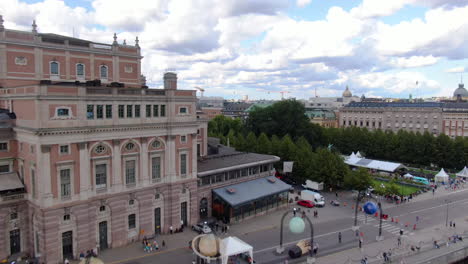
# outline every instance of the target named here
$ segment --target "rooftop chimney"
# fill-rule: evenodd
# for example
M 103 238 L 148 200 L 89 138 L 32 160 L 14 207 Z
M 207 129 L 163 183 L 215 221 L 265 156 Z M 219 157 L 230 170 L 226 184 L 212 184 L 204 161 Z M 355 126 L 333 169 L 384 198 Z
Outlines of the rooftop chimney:
M 177 88 L 177 74 L 172 72 L 168 72 L 164 74 L 164 89 L 171 90 L 176 90 Z

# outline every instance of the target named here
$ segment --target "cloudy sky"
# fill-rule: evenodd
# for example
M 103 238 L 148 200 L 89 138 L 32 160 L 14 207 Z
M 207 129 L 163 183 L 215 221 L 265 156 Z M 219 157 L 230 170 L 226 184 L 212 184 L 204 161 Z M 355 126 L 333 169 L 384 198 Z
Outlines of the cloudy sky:
M 450 96 L 460 81 L 461 76 L 468 68 L 468 0 L 130 0 L 22 0 L 0 0 L 0 13 L 4 18 L 6 28 L 30 30 L 32 20 L 36 19 L 40 32 L 61 34 L 111 44 L 114 31 L 118 34 L 118 41 L 127 40 L 127 44 L 133 44 L 135 37 L 139 37 L 144 58 L 141 66 L 151 87 L 162 87 L 162 75 L 167 68 L 178 72 L 181 88 L 190 89 L 199 86 L 206 89 L 205 96 L 220 96 L 237 99 L 245 95 L 255 99 L 278 99 L 281 91 L 288 91 L 286 97 L 307 98 L 315 96 L 315 92 L 322 97 L 340 95 L 347 84 L 355 95 L 407 98 L 411 94 L 416 97 Z

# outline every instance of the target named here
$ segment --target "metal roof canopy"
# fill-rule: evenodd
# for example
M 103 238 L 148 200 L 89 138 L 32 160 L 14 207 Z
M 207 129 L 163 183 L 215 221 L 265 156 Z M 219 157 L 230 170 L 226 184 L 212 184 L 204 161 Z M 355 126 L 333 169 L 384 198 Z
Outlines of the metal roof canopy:
M 272 195 L 287 191 L 291 188 L 291 186 L 276 178 L 272 176 L 262 178 L 237 184 L 227 186 L 212 190 L 216 194 L 233 207 L 244 204 L 248 202 Z M 233 189 L 232 193 L 227 190 Z
M 17 172 L 10 172 L 8 173 L 1 173 L 0 176 L 0 192 L 2 192 L 12 190 L 21 189 L 25 187 L 18 176 Z

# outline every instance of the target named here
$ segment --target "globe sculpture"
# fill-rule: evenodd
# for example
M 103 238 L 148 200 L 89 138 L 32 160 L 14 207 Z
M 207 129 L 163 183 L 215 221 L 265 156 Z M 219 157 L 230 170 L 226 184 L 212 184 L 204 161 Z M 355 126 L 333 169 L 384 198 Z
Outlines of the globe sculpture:
M 366 202 L 363 206 L 364 212 L 369 215 L 372 215 L 376 213 L 378 209 L 378 207 L 374 202 L 368 201 L 370 202 Z
M 216 238 L 213 234 L 209 234 L 202 237 L 199 242 L 199 251 L 202 255 L 210 257 L 213 257 L 217 255 L 219 251 L 219 241 L 217 237 Z
M 296 233 L 296 234 L 304 232 L 305 228 L 305 223 L 303 219 L 299 217 L 294 217 L 290 220 L 289 224 L 289 228 L 292 233 Z

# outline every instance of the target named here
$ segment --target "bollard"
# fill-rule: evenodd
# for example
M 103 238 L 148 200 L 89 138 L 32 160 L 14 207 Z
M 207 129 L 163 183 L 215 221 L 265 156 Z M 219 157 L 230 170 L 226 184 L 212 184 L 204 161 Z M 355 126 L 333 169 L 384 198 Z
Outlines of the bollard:
M 409 226 L 409 222 L 406 222 L 405 225 L 405 227 L 408 227 Z
M 413 230 L 416 230 L 416 224 L 413 225 Z
M 375 217 L 378 217 L 379 215 L 379 213 L 377 211 L 375 214 Z
M 392 216 L 391 221 L 392 222 L 394 222 L 394 218 Z
M 397 217 L 395 220 L 396 223 L 399 223 L 399 219 Z

